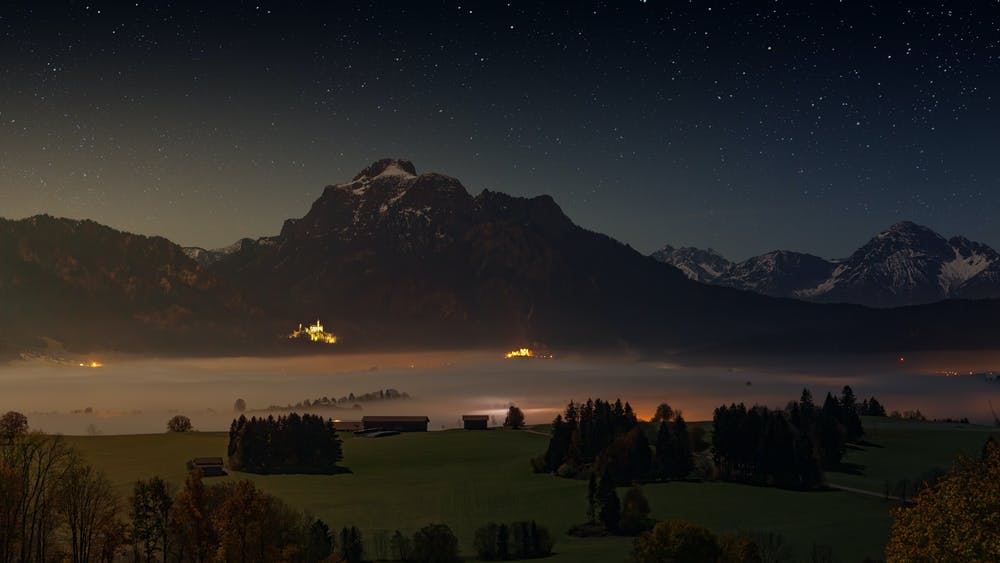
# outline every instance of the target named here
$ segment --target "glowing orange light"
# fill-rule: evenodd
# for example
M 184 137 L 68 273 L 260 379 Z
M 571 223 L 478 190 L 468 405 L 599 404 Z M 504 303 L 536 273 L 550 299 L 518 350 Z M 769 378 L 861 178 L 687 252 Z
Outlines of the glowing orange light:
M 90 368 L 99 368 L 103 367 L 103 363 L 96 361 L 91 361 L 89 362 L 83 362 L 79 363 L 79 367 Z
M 514 358 L 527 358 L 534 357 L 534 351 L 528 348 L 521 348 L 516 350 L 509 352 L 505 354 L 505 358 L 509 359 Z

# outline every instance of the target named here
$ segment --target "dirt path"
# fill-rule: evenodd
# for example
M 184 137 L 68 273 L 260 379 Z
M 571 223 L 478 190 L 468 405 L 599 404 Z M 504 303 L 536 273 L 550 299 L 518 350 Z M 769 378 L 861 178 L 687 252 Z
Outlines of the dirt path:
M 827 483 L 827 487 L 834 489 L 852 493 L 864 495 L 882 499 L 886 499 L 909 504 L 913 503 L 912 499 L 908 499 L 904 500 L 897 496 L 891 495 L 887 496 L 883 493 L 868 490 L 849 487 L 832 483 Z

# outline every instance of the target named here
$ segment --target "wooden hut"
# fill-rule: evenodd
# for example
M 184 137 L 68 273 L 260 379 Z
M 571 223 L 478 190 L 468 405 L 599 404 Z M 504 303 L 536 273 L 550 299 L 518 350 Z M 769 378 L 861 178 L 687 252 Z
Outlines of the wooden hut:
M 334 420 L 333 425 L 334 429 L 339 432 L 355 432 L 363 429 L 363 423 L 359 421 Z
M 196 468 L 201 469 L 204 477 L 208 477 L 223 476 L 228 475 L 224 469 L 224 463 L 222 457 L 205 457 L 201 458 L 195 458 L 191 460 L 187 464 L 189 471 Z
M 484 430 L 488 429 L 488 422 L 489 418 L 488 415 L 463 415 L 462 418 L 464 430 Z
M 388 430 L 400 432 L 425 432 L 428 430 L 429 418 L 425 416 L 364 416 L 362 419 L 362 424 L 365 431 L 372 430 Z

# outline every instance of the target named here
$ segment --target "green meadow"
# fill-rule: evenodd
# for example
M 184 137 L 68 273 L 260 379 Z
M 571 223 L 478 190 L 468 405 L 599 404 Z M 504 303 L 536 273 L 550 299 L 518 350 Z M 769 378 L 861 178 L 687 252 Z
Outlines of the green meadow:
M 586 482 L 533 474 L 527 460 L 545 450 L 547 437 L 539 433 L 506 430 L 474 431 L 455 430 L 370 439 L 344 435 L 344 463 L 353 473 L 333 476 L 293 475 L 262 476 L 238 473 L 208 480 L 251 479 L 263 489 L 335 526 L 357 525 L 370 543 L 381 534 L 399 529 L 409 533 L 428 523 L 445 522 L 455 531 L 467 556 L 471 557 L 473 530 L 489 521 L 537 520 L 551 529 L 557 540 L 554 562 L 625 561 L 632 542 L 627 538 L 575 539 L 564 534 L 569 527 L 586 519 Z M 798 492 L 717 482 L 691 483 L 650 484 L 644 487 L 657 519 L 687 519 L 718 531 L 771 532 L 779 533 L 796 560 L 807 560 L 813 545 L 832 546 L 835 561 L 860 561 L 866 557 L 881 558 L 890 525 L 889 509 L 896 505 L 879 498 L 841 491 Z M 880 492 L 885 478 L 913 478 L 937 465 L 947 465 L 958 452 L 976 452 L 988 434 L 988 429 L 928 423 L 890 422 L 881 420 L 871 433 L 874 445 L 848 452 L 847 460 L 860 474 L 828 473 L 829 482 Z M 180 487 L 185 475 L 185 460 L 201 456 L 224 456 L 227 434 L 197 432 L 184 434 L 70 437 L 69 441 L 109 476 L 123 496 L 128 495 L 135 480 L 160 475 Z

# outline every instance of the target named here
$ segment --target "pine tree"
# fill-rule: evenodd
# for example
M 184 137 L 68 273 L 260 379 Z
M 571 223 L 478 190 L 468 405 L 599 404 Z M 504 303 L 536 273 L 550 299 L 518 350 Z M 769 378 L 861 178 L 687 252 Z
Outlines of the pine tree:
M 663 480 L 670 479 L 673 471 L 673 456 L 675 451 L 674 438 L 674 432 L 671 423 L 667 420 L 662 420 L 660 424 L 656 438 L 654 460 L 655 470 L 658 477 Z
M 672 426 L 673 441 L 672 464 L 671 478 L 680 479 L 686 478 L 694 468 L 693 451 L 687 425 L 683 417 L 678 413 Z

